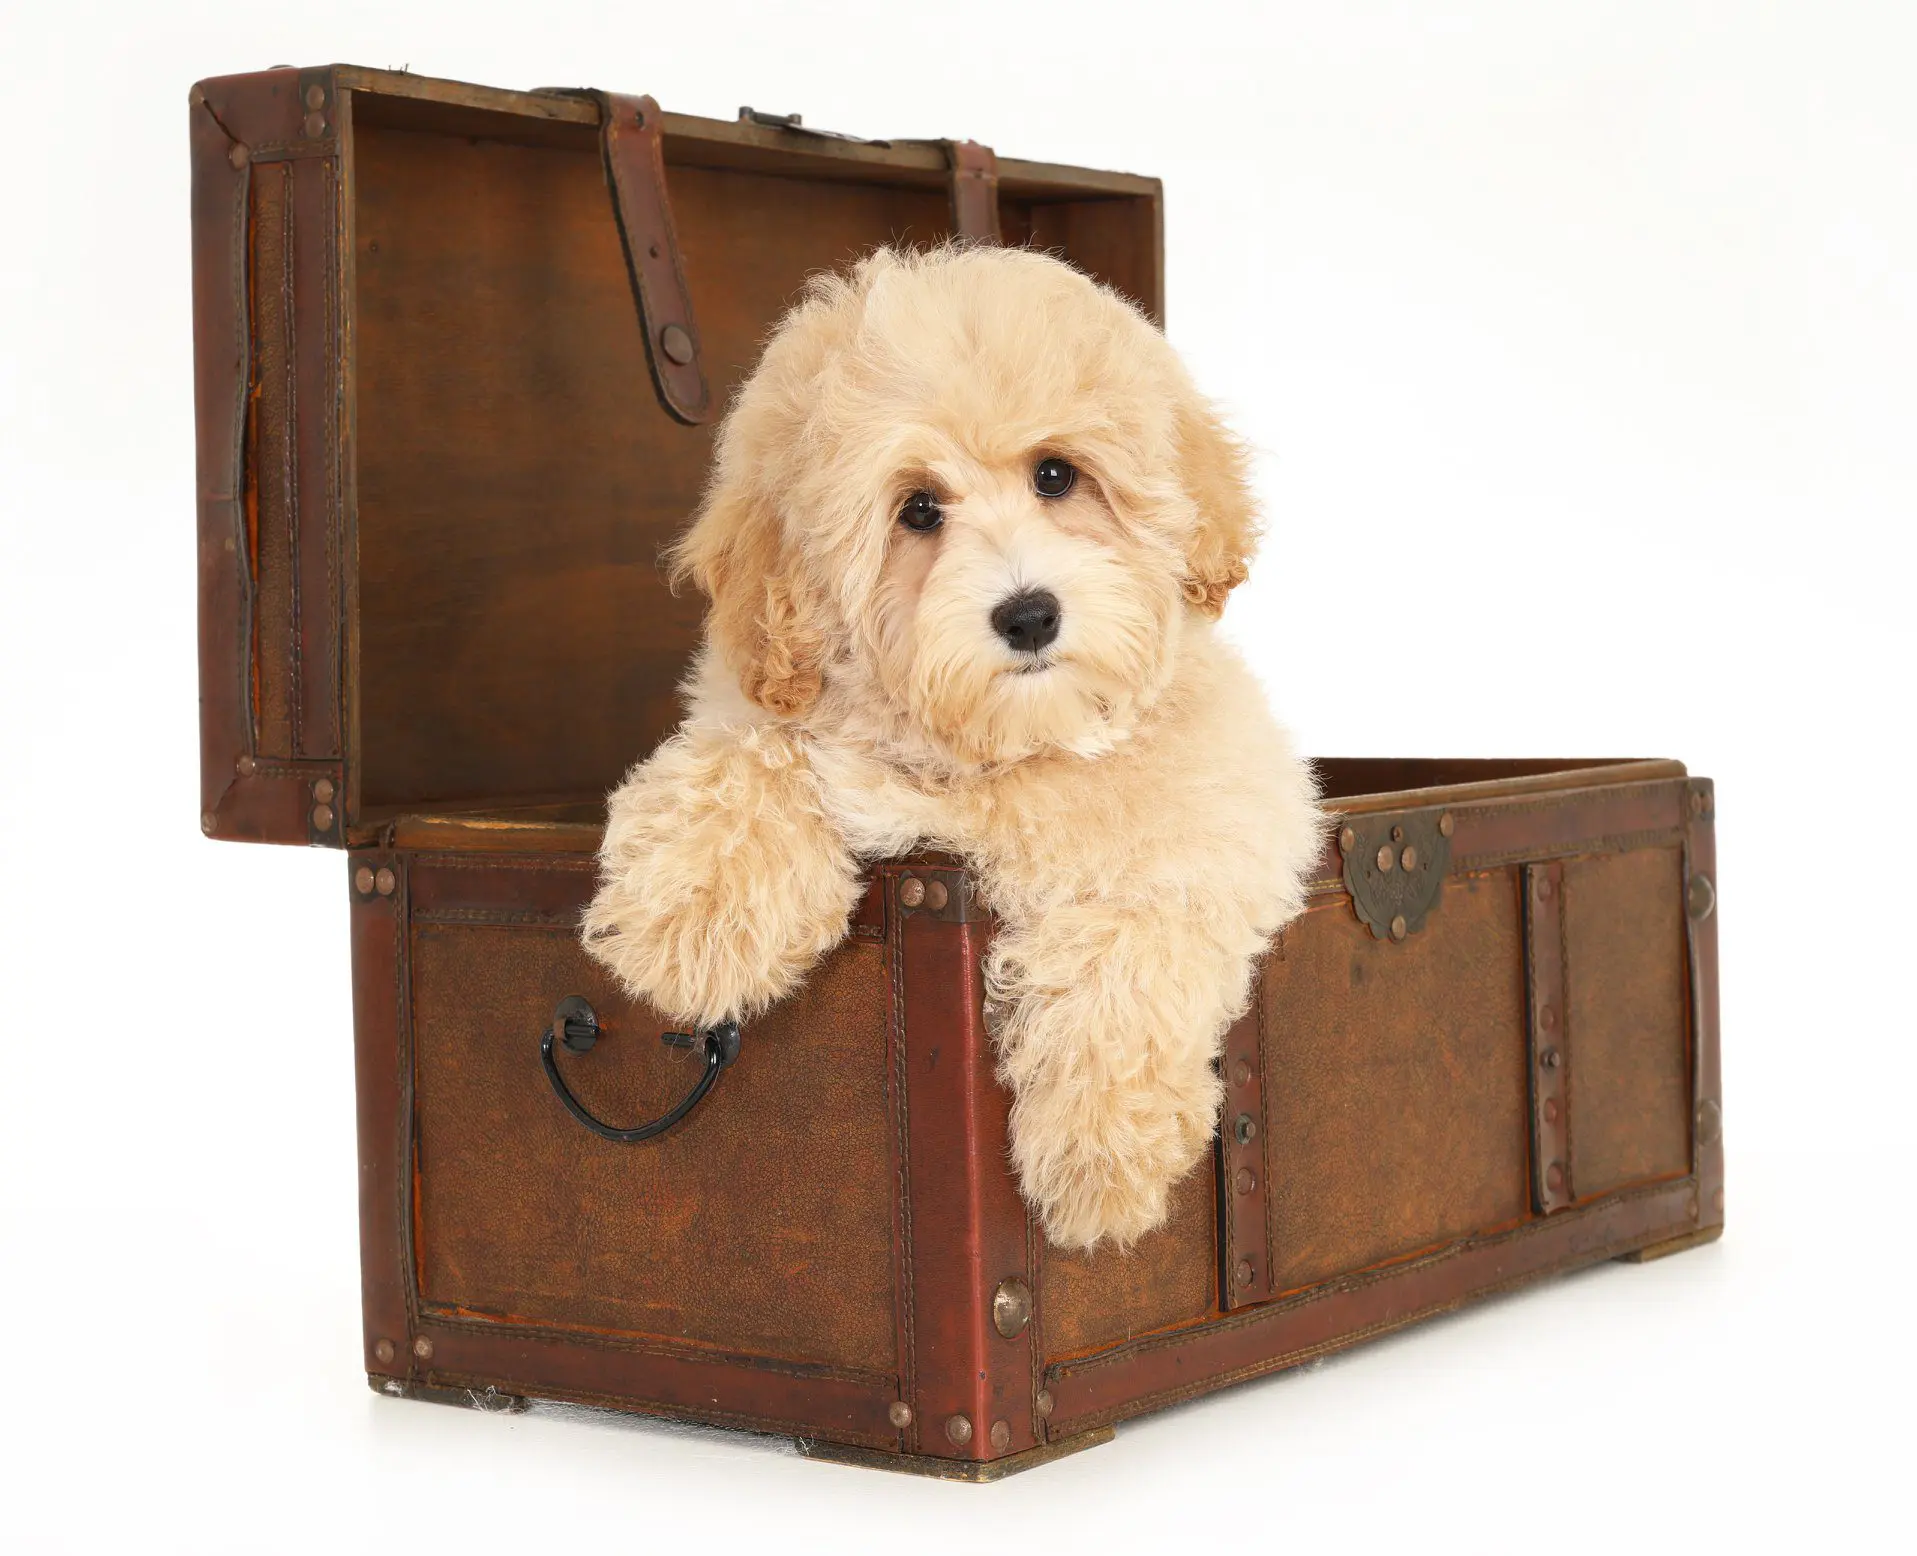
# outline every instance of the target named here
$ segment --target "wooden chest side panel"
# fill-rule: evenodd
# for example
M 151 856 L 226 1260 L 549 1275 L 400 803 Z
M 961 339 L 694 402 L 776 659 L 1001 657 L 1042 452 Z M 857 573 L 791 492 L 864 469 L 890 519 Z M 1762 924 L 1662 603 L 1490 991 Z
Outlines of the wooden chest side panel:
M 1583 1200 L 1647 1179 L 1681 1175 L 1690 1169 L 1686 932 L 1682 852 L 1672 846 L 1568 860 L 1564 867 L 1566 1029 L 1572 1186 Z
M 882 950 L 866 941 L 849 942 L 815 972 L 805 989 L 751 1027 L 744 1053 L 685 1124 L 654 1142 L 621 1145 L 594 1137 L 561 1108 L 540 1068 L 536 1042 L 561 995 L 583 993 L 600 1014 L 606 1033 L 588 1055 L 559 1054 L 569 1084 L 591 1110 L 617 1123 L 654 1117 L 690 1088 L 695 1057 L 658 1041 L 667 1023 L 625 1001 L 580 950 L 570 929 L 416 921 L 411 947 L 417 1141 L 415 1243 L 421 1304 L 428 1311 L 587 1334 L 598 1330 L 877 1375 L 896 1371 L 887 1093 L 886 984 Z
M 1173 1189 L 1167 1223 L 1122 1253 L 1107 1247 L 1091 1253 L 1069 1253 L 1047 1245 L 1042 1254 L 1040 1301 L 1047 1361 L 1083 1353 L 1149 1333 L 1203 1320 L 1216 1311 L 1215 1170 L 1208 1159 Z
M 1267 1084 L 1266 1168 L 1273 1268 L 1279 1290 L 1295 1289 L 1519 1220 L 1528 1213 L 1528 1088 L 1520 901 L 1513 871 L 1500 870 L 1453 877 L 1423 928 L 1402 943 L 1375 940 L 1341 895 L 1316 902 L 1286 933 L 1265 964 Z

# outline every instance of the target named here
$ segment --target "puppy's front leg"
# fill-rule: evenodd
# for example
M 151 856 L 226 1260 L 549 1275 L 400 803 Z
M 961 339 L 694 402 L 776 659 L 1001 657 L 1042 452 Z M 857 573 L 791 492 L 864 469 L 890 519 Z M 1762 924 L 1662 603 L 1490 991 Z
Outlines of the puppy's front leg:
M 1065 1248 L 1088 1248 L 1105 1239 L 1125 1247 L 1164 1219 L 1169 1189 L 1203 1156 L 1212 1135 L 1223 1089 L 1212 1068 L 1219 1036 L 1243 1008 L 1255 939 L 1237 948 L 1220 935 L 1218 916 L 1194 904 L 1175 912 L 1091 899 L 1054 909 L 1030 925 L 1000 928 L 988 968 L 988 990 L 1004 1016 L 1000 1034 L 1001 1073 L 1013 1092 L 1012 1155 L 1026 1196 L 1041 1212 L 1050 1240 Z
M 815 961 L 844 937 L 860 881 L 843 839 L 825 815 L 815 774 L 796 735 L 775 726 L 696 724 L 683 729 L 631 773 L 611 799 L 598 890 L 584 921 L 586 948 L 618 976 L 629 992 L 673 1019 L 707 1024 L 750 1016 L 791 989 Z

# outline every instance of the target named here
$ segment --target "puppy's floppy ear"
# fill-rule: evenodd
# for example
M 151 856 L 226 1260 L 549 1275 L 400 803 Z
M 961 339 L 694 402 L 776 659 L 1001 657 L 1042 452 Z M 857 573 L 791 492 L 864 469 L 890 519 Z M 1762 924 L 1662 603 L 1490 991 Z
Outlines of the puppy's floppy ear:
M 1186 600 L 1211 618 L 1221 614 L 1227 593 L 1247 578 L 1249 563 L 1260 535 L 1256 504 L 1250 488 L 1248 450 L 1224 424 L 1211 404 L 1191 386 L 1185 385 L 1176 406 L 1174 430 L 1181 482 L 1197 510 L 1197 522 L 1187 554 L 1187 573 L 1182 585 Z
M 791 542 L 785 536 L 777 507 L 736 446 L 723 448 L 713 481 L 694 523 L 667 557 L 675 584 L 690 580 L 711 602 L 706 624 L 709 641 L 738 676 L 743 691 L 755 703 L 778 716 L 795 717 L 811 709 L 821 692 L 825 645 L 812 592 Z

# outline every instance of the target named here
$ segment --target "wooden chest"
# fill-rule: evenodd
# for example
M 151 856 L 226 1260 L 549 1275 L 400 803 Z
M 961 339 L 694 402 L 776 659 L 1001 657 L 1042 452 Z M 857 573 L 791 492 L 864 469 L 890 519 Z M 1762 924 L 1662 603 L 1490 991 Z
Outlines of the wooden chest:
M 978 966 L 992 926 L 955 861 L 931 855 L 879 865 L 847 938 L 798 993 L 744 1032 L 740 1052 L 685 1121 L 651 1141 L 613 1142 L 581 1125 L 551 1079 L 600 1119 L 657 1115 L 700 1080 L 702 1060 L 619 994 L 576 943 L 607 788 L 671 726 L 700 603 L 666 591 L 655 556 L 694 509 L 716 411 L 805 275 L 881 242 L 966 236 L 1053 248 L 1162 318 L 1161 191 L 1153 179 L 1003 160 L 972 144 L 857 142 L 745 111 L 736 124 L 663 114 L 648 99 L 487 89 L 333 66 L 209 80 L 191 94 L 204 829 L 212 837 L 344 848 L 355 988 L 365 1367 L 378 1391 L 509 1409 L 528 1397 L 574 1400 L 796 1436 L 808 1452 L 982 1480 L 1101 1439 L 1126 1416 L 1288 1366 L 1539 1276 L 1605 1258 L 1670 1252 L 1717 1236 L 1723 1216 L 1711 787 L 1671 761 L 1326 761 L 1322 769 L 1340 827 L 1317 867 L 1309 908 L 1274 948 L 1223 1059 L 1228 1096 L 1214 1168 L 1181 1184 L 1170 1223 L 1127 1254 L 1064 1255 L 1044 1245 L 1006 1167 L 1006 1097 L 995 1082 Z M 592 1012 L 584 1027 L 555 1015 L 570 996 Z

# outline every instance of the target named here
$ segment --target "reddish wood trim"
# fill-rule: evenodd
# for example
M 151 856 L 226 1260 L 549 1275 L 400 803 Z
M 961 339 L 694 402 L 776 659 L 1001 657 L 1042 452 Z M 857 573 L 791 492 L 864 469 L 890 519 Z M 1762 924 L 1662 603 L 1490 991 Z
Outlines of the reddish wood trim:
M 1563 914 L 1563 861 L 1553 860 L 1525 867 L 1522 871 L 1531 1131 L 1532 1201 L 1541 1213 L 1565 1210 L 1576 1199 L 1572 1176 L 1567 983 Z
M 1379 792 L 1340 797 L 1331 803 L 1339 814 L 1356 814 L 1444 805 L 1465 805 L 1502 799 L 1668 779 L 1682 779 L 1686 774 L 1684 763 L 1675 760 L 1649 759 L 1590 766 L 1568 766 L 1563 769 L 1517 777 L 1459 783 L 1440 787 Z
M 801 1376 L 739 1362 L 647 1349 L 619 1349 L 585 1343 L 559 1334 L 545 1335 L 439 1323 L 426 1319 L 418 1332 L 431 1342 L 431 1360 L 416 1373 L 428 1386 L 486 1388 L 544 1399 L 562 1399 L 741 1428 L 801 1436 L 827 1435 L 835 1440 L 896 1451 L 898 1441 L 886 1415 L 893 1396 L 891 1386 L 824 1376 Z
M 1688 941 L 1692 986 L 1693 1091 L 1693 1157 L 1697 1186 L 1697 1220 L 1701 1229 L 1722 1228 L 1725 1219 L 1722 1079 L 1721 1075 L 1718 946 L 1717 871 L 1714 828 L 1715 808 L 1714 784 L 1706 778 L 1691 782 L 1687 798 L 1688 824 L 1685 853 Z M 1700 917 L 1692 908 L 1693 881 L 1701 875 L 1710 882 L 1710 911 Z
M 1221 1227 L 1219 1283 L 1219 1304 L 1228 1311 L 1268 1300 L 1275 1295 L 1265 1169 L 1266 1127 L 1263 986 L 1263 967 L 1254 972 L 1252 1005 L 1227 1033 L 1223 1047 L 1224 1100 L 1217 1139 L 1217 1197 Z M 1251 1120 L 1251 1133 L 1241 1142 L 1237 1124 L 1242 1117 Z
M 1083 1431 L 1309 1360 L 1543 1276 L 1625 1253 L 1694 1230 L 1687 1208 L 1695 1192 L 1691 1179 L 1654 1189 L 1625 1194 L 1527 1224 L 1502 1235 L 1466 1240 L 1425 1258 L 1332 1283 L 1298 1297 L 1265 1304 L 1190 1330 L 1127 1344 L 1085 1359 L 1054 1364 L 1046 1374 L 1058 1405 L 1051 1426 L 1056 1433 Z
M 411 1346 L 415 1305 L 410 1274 L 409 1175 L 401 1169 L 411 1153 L 409 1012 L 403 858 L 382 852 L 361 852 L 347 857 L 353 982 L 362 1298 L 366 1371 L 401 1378 L 415 1375 Z M 389 894 L 357 889 L 359 870 L 391 871 L 395 887 Z M 388 1357 L 378 1355 L 382 1340 L 392 1348 Z
M 1032 1448 L 1042 1440 L 1032 1394 L 1035 1324 L 1006 1339 L 993 1324 L 993 1299 L 1000 1282 L 1016 1279 L 1035 1292 L 1027 1213 L 1009 1164 L 1009 1099 L 996 1080 L 993 1047 L 983 1025 L 980 961 L 990 932 L 989 920 L 955 922 L 940 916 L 930 901 L 907 908 L 899 890 L 906 879 L 945 889 L 944 902 L 964 901 L 962 871 L 947 866 L 889 865 L 882 868 L 895 952 L 896 1033 L 905 1104 L 906 1299 L 910 1315 L 912 1424 L 906 1446 L 916 1453 L 982 1462 Z M 969 1437 L 955 1441 L 946 1428 L 958 1416 L 970 1424 Z M 1002 1445 L 991 1442 L 992 1427 L 1002 1421 L 1008 1429 Z

